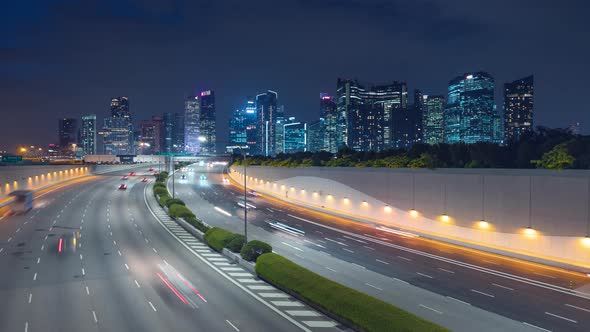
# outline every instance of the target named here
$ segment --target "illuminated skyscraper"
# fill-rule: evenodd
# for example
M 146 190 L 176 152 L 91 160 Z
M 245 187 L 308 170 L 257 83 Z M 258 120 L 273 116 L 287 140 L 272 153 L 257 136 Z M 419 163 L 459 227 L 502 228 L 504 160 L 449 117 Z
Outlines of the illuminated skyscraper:
M 184 125 L 185 127 L 184 134 L 185 152 L 193 154 L 199 154 L 201 151 L 201 143 L 199 139 L 200 135 L 200 100 L 198 95 L 196 96 L 189 96 L 185 101 Z
M 124 96 L 111 98 L 110 105 L 110 117 L 104 119 L 104 126 L 103 131 L 105 134 L 103 141 L 105 145 L 104 149 L 106 154 L 134 154 L 134 141 L 132 117 L 131 116 L 128 97 Z
M 309 123 L 307 127 L 307 151 L 312 152 L 326 151 L 324 142 L 325 130 L 325 122 L 324 118 L 320 118 L 319 120 Z
M 283 153 L 287 154 L 306 151 L 307 147 L 307 124 L 304 122 L 296 122 L 294 118 L 290 118 L 283 126 L 283 147 L 284 145 Z
M 274 155 L 275 151 L 275 136 L 277 104 L 278 95 L 275 91 L 268 90 L 267 92 L 256 96 L 256 105 L 257 125 L 256 123 L 257 138 L 256 143 L 259 154 L 266 156 Z
M 423 107 L 423 142 L 427 144 L 438 144 L 444 142 L 444 113 L 445 97 L 440 95 L 422 95 L 423 101 L 422 103 Z
M 534 127 L 533 117 L 534 95 L 534 78 L 532 75 L 504 85 L 504 137 L 505 141 L 519 138 L 526 133 L 532 132 Z
M 494 103 L 494 79 L 488 74 L 484 72 L 477 72 L 475 73 L 467 73 L 452 80 L 449 84 L 447 104 L 445 111 L 444 121 L 445 125 L 445 142 L 449 143 L 464 142 L 469 144 L 479 142 L 496 142 L 494 131 L 494 119 L 497 116 Z
M 60 148 L 65 152 L 72 151 L 72 145 L 78 143 L 78 121 L 73 118 L 63 118 L 58 120 L 58 140 Z
M 332 153 L 338 152 L 339 144 L 341 141 L 341 123 L 339 120 L 339 115 L 336 104 L 330 95 L 323 93 L 320 96 L 320 115 L 324 123 L 322 143 L 321 151 L 322 150 Z
M 96 115 L 88 115 L 86 116 L 82 116 L 82 123 L 81 142 L 81 147 L 85 155 L 93 155 L 97 154 L 96 141 L 96 133 L 97 135 L 96 128 L 97 128 L 96 123 Z
M 200 112 L 199 123 L 200 135 L 198 139 L 201 141 L 201 154 L 216 154 L 216 118 L 215 95 L 214 90 L 207 90 L 200 93 Z

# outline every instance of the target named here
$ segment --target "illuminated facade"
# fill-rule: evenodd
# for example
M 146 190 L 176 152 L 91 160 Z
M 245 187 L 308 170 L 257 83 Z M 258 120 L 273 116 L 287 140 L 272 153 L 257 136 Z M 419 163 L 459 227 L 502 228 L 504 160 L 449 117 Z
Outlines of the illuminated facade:
M 276 124 L 276 118 L 278 93 L 268 90 L 267 92 L 256 96 L 256 110 L 257 120 L 256 124 L 257 140 L 256 138 L 257 153 L 266 156 L 273 156 L 276 150 L 275 147 L 276 134 L 275 136 Z
M 314 152 L 327 151 L 326 147 L 324 143 L 325 129 L 325 122 L 324 118 L 320 118 L 320 119 L 311 123 L 307 127 L 307 151 Z
M 525 134 L 533 131 L 534 127 L 533 117 L 534 95 L 534 78 L 532 75 L 504 85 L 504 138 L 506 142 L 514 139 L 518 139 Z
M 93 155 L 97 154 L 96 139 L 96 133 L 97 135 L 96 128 L 97 128 L 96 123 L 96 115 L 87 115 L 82 117 L 81 146 L 82 150 L 85 155 Z
M 255 99 L 252 97 L 247 97 L 245 105 L 240 109 L 236 109 L 232 114 L 229 120 L 229 136 L 228 143 L 226 147 L 226 152 L 231 153 L 244 153 L 251 155 L 256 153 L 256 141 L 257 137 L 256 128 L 256 122 L 257 120 Z
M 124 96 L 120 96 L 111 98 L 110 105 L 110 109 L 111 117 L 105 119 L 103 131 L 105 134 L 103 142 L 105 146 L 104 145 L 105 154 L 134 154 L 134 132 L 128 97 Z
M 438 144 L 444 142 L 444 113 L 445 97 L 440 95 L 422 95 L 422 100 L 423 114 L 422 118 L 423 122 L 423 142 L 427 144 Z
M 320 96 L 320 115 L 323 120 L 323 134 L 321 150 L 327 151 L 331 153 L 338 153 L 339 143 L 341 146 L 341 124 L 338 111 L 337 106 L 332 97 L 327 94 L 323 93 Z
M 454 79 L 449 83 L 447 103 L 444 114 L 445 138 L 446 143 L 451 143 L 463 142 L 469 144 L 480 142 L 496 142 L 497 140 L 494 130 L 494 123 L 497 116 L 494 101 L 494 79 L 488 74 L 484 72 L 477 72 L 475 73 L 468 73 Z
M 283 153 L 290 154 L 290 153 L 305 152 L 307 148 L 307 124 L 304 122 L 295 122 L 294 118 L 290 118 L 288 122 L 290 122 L 283 125 L 283 147 L 284 145 Z
M 201 141 L 201 149 L 200 153 L 205 154 L 216 154 L 216 117 L 215 94 L 213 90 L 207 90 L 200 93 L 200 107 L 199 128 L 200 132 L 199 141 Z
M 184 136 L 185 152 L 193 154 L 199 154 L 201 151 L 201 142 L 199 141 L 200 133 L 199 122 L 200 112 L 200 100 L 198 95 L 196 96 L 189 96 L 185 101 L 184 126 Z

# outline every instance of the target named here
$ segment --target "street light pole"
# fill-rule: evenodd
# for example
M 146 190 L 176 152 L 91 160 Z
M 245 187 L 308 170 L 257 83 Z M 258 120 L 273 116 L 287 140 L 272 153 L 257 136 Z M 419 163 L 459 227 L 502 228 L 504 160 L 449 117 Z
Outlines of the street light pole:
M 175 199 L 175 178 L 174 180 L 175 174 L 174 156 L 173 154 L 171 157 L 172 170 L 172 174 L 173 190 L 173 199 Z
M 244 229 L 245 243 L 247 243 L 247 211 L 248 207 L 247 202 L 247 179 L 246 156 L 245 151 L 242 150 L 243 155 L 244 173 Z

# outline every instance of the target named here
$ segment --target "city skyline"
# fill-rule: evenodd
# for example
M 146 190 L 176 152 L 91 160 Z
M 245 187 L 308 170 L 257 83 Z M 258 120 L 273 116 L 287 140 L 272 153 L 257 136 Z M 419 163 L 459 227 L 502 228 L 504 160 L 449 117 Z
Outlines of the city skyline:
M 487 71 L 496 79 L 496 104 L 501 105 L 502 85 L 533 73 L 536 77 L 535 124 L 553 127 L 565 127 L 580 121 L 582 132 L 586 132 L 590 116 L 578 96 L 582 95 L 589 51 L 583 40 L 581 30 L 571 28 L 585 23 L 579 11 L 564 5 L 550 5 L 542 2 L 512 4 L 509 11 L 504 10 L 507 3 L 499 2 L 483 5 L 460 1 L 443 7 L 433 2 L 409 3 L 372 1 L 348 2 L 341 5 L 289 2 L 281 9 L 261 3 L 238 5 L 242 19 L 253 23 L 258 15 L 267 15 L 275 29 L 270 32 L 257 24 L 243 32 L 228 10 L 227 2 L 217 2 L 204 9 L 190 3 L 167 6 L 156 12 L 153 4 L 125 4 L 105 1 L 100 15 L 91 15 L 97 5 L 68 4 L 67 9 L 44 3 L 35 6 L 37 15 L 20 20 L 9 17 L 2 21 L 3 31 L 9 32 L 7 47 L 2 50 L 3 88 L 0 93 L 4 101 L 3 109 L 14 114 L 18 127 L 0 123 L 0 129 L 5 135 L 0 148 L 13 149 L 17 143 L 42 144 L 55 138 L 54 130 L 43 125 L 57 118 L 79 117 L 85 114 L 97 114 L 99 124 L 104 113 L 104 103 L 109 97 L 123 94 L 132 98 L 136 119 L 148 119 L 154 114 L 183 111 L 183 97 L 210 88 L 217 92 L 218 131 L 224 137 L 230 115 L 244 95 L 269 89 L 279 92 L 284 105 L 301 120 L 312 121 L 317 110 L 317 91 L 333 94 L 335 77 L 361 77 L 368 82 L 385 83 L 391 80 L 406 80 L 410 92 L 417 88 L 430 95 L 444 94 L 449 79 L 464 72 Z M 230 58 L 226 56 L 230 50 L 247 46 L 263 33 L 269 33 L 274 45 L 261 44 L 250 53 Z M 210 42 L 210 52 L 196 54 L 188 44 L 198 45 L 205 35 Z M 344 34 L 361 41 L 352 49 L 340 41 Z M 12 3 L 11 17 L 19 17 L 27 8 Z M 118 40 L 112 42 L 108 37 L 112 29 L 120 31 Z M 213 30 L 204 22 L 217 22 L 223 29 Z M 374 52 L 366 52 L 370 44 L 366 40 L 371 40 L 370 45 L 380 45 Z M 403 52 L 395 52 L 392 45 L 403 44 Z M 303 17 L 309 23 L 303 28 L 299 23 Z M 170 52 L 177 47 L 187 47 L 181 52 Z M 296 61 L 287 60 L 286 53 L 293 55 Z M 552 47 L 546 48 L 548 39 L 553 40 Z M 568 89 L 561 88 L 564 82 L 569 82 Z M 104 53 L 107 48 L 121 51 Z M 162 46 L 153 52 L 152 44 Z M 368 22 L 359 17 L 374 17 Z M 161 70 L 151 70 L 155 63 Z M 60 21 L 49 26 L 47 21 Z M 548 20 L 553 24 L 539 24 Z M 189 22 L 203 22 L 195 26 Z

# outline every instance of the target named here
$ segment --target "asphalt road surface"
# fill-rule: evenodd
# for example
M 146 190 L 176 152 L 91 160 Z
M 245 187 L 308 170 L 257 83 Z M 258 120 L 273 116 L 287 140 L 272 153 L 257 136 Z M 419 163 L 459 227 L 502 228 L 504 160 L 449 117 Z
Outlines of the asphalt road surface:
M 298 327 L 236 287 L 200 261 L 175 239 L 164 231 L 145 206 L 143 174 L 137 170 L 137 175 L 125 180 L 120 179 L 123 172 L 99 176 L 48 192 L 37 199 L 35 209 L 24 215 L 3 217 L 0 222 L 0 331 L 240 331 L 302 331 Z M 127 190 L 117 190 L 120 183 L 127 183 Z
M 415 286 L 442 296 L 449 301 L 441 304 L 415 303 L 416 310 L 410 310 L 425 317 L 465 331 L 488 330 L 517 330 L 590 331 L 590 276 L 473 250 L 426 239 L 392 228 L 380 228 L 292 205 L 270 197 L 249 195 L 248 223 L 250 238 L 256 238 L 271 243 L 276 251 L 316 272 L 398 305 L 400 301 L 394 281 Z M 177 172 L 175 179 L 175 192 L 200 217 L 210 224 L 220 226 L 243 234 L 243 187 L 222 182 L 222 167 L 201 167 L 194 165 L 186 172 Z M 519 324 L 503 329 L 497 318 L 475 321 L 477 314 L 455 313 L 454 322 L 447 322 L 443 316 L 454 317 L 449 311 L 452 304 L 479 308 L 508 318 Z M 464 324 L 476 324 L 467 328 Z

